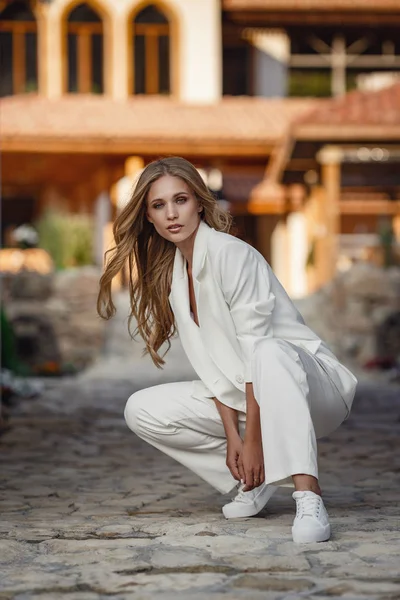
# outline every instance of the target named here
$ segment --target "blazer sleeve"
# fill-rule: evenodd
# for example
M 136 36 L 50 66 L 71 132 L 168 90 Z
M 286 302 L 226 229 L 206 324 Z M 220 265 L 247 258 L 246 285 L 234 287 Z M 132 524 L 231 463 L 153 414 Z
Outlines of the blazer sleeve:
M 221 288 L 233 319 L 245 366 L 245 382 L 252 382 L 251 361 L 253 346 L 258 337 L 273 337 L 272 320 L 272 314 L 275 304 L 275 295 L 272 293 L 268 267 L 266 262 L 249 244 L 234 242 L 229 242 L 220 249 L 217 256 L 217 274 Z

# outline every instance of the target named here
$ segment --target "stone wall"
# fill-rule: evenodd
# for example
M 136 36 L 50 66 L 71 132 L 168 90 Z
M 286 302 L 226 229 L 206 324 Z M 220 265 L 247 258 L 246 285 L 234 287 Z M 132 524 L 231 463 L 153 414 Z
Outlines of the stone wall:
M 400 270 L 397 266 L 385 269 L 366 263 L 357 263 L 348 271 L 340 274 L 326 286 L 317 292 L 301 300 L 296 300 L 296 304 L 306 321 L 328 344 L 334 353 L 344 362 L 354 362 L 360 366 L 365 366 L 369 361 L 377 359 L 400 359 Z
M 16 274 L 2 274 L 2 298 L 8 319 L 12 322 L 16 334 L 20 357 L 31 366 L 34 371 L 53 370 L 80 370 L 91 364 L 101 350 L 104 342 L 104 332 L 105 322 L 97 315 L 96 306 L 100 273 L 100 269 L 89 266 L 42 275 L 31 271 L 21 271 Z

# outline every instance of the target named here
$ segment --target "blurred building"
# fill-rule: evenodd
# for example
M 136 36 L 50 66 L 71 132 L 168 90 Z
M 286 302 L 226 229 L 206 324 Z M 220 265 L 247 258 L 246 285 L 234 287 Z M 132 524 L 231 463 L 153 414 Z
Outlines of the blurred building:
M 240 235 L 264 253 L 292 295 L 300 296 L 331 279 L 341 257 L 353 258 L 377 242 L 377 231 L 383 219 L 390 227 L 399 228 L 400 202 L 400 84 L 394 84 L 400 73 L 400 4 L 398 0 L 181 0 L 150 2 L 134 0 L 35 0 L 0 0 L 0 38 L 2 54 L 1 96 L 3 229 L 34 220 L 47 206 L 62 207 L 70 211 L 93 213 L 97 225 L 96 256 L 100 262 L 104 247 L 104 226 L 127 199 L 135 177 L 146 163 L 162 155 L 180 154 L 195 163 L 219 198 L 228 202 Z

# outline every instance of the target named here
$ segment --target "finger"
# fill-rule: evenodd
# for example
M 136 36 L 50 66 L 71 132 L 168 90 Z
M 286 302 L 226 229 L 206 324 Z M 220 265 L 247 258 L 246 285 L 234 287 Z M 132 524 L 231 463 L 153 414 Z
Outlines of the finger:
M 230 470 L 232 475 L 236 480 L 240 481 L 241 478 L 240 475 L 236 461 L 231 467 Z
M 261 474 L 260 472 L 261 479 L 261 483 L 264 483 L 265 481 L 265 473 L 264 466 L 262 466 L 261 469 Z
M 231 472 L 231 473 L 235 480 L 240 481 L 241 479 L 239 472 L 236 470 L 232 469 Z
M 235 479 L 240 480 L 240 476 L 238 471 L 236 461 L 235 461 L 230 458 L 226 461 L 226 464 L 230 472 Z
M 246 489 L 245 487 L 244 491 L 249 491 L 253 489 L 254 487 L 254 478 L 253 471 L 251 470 L 247 470 L 246 473 Z
M 242 464 L 239 453 L 237 453 L 235 457 L 235 466 L 234 464 L 235 471 L 237 475 L 237 479 L 240 481 L 243 477 L 244 473 L 243 471 Z
M 243 463 L 239 460 L 237 464 L 238 464 L 238 469 L 241 481 L 242 480 L 245 484 L 246 482 L 245 472 L 243 467 Z
M 263 480 L 262 475 L 262 467 L 261 467 L 255 472 L 254 479 L 254 487 L 257 487 L 262 484 Z

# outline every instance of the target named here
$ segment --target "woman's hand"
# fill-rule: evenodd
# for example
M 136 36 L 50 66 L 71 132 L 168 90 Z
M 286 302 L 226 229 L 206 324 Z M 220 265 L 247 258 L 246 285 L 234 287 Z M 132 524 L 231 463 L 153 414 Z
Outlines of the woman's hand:
M 242 451 L 243 443 L 241 438 L 238 433 L 237 435 L 232 435 L 227 438 L 227 444 L 226 463 L 232 475 L 235 479 L 239 481 L 243 479 L 244 475 L 243 470 L 241 473 L 238 466 L 238 462 Z
M 249 491 L 262 484 L 265 480 L 264 463 L 262 443 L 260 439 L 250 441 L 245 439 L 243 443 L 242 450 L 238 460 L 238 470 L 243 473 L 243 477 L 241 477 L 246 485 L 243 491 Z

